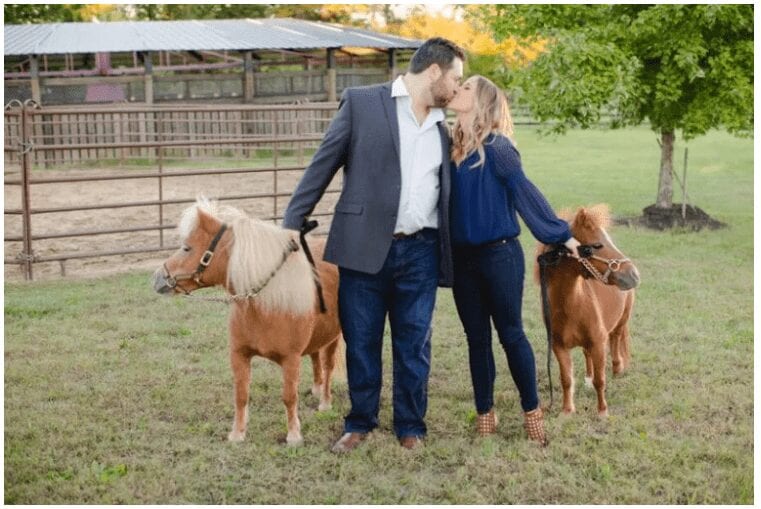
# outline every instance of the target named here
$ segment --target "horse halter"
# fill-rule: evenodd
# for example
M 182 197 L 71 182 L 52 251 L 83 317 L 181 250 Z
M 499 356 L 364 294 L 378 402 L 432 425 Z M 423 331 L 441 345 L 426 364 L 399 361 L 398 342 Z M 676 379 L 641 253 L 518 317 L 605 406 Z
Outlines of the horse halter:
M 180 281 L 191 279 L 201 287 L 205 286 L 201 279 L 201 275 L 211 262 L 217 245 L 228 226 L 223 223 L 220 229 L 215 235 L 206 251 L 203 254 L 196 269 L 193 273 L 172 276 L 165 263 L 163 264 L 163 268 L 165 275 L 166 285 L 173 290 L 178 288 L 176 284 Z M 186 295 L 190 294 L 189 290 L 179 287 Z
M 608 284 L 610 274 L 617 272 L 622 264 L 631 261 L 627 258 L 615 259 L 604 258 L 593 254 L 593 250 L 600 249 L 604 246 L 598 243 L 586 245 L 579 245 L 577 249 L 579 254 L 578 261 L 598 280 L 604 284 Z M 601 274 L 588 259 L 593 259 L 605 263 L 607 266 L 605 273 Z

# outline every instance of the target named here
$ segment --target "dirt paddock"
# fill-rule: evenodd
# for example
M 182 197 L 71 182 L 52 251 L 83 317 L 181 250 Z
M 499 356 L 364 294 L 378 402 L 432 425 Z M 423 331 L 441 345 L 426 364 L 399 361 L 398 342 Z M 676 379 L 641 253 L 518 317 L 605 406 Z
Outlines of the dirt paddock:
M 160 225 L 160 207 L 164 225 L 176 225 L 181 213 L 190 203 L 158 205 L 33 214 L 31 218 L 32 236 L 102 229 L 134 228 Z M 160 200 L 158 178 L 135 178 L 137 179 L 70 183 L 36 184 L 30 187 L 30 202 L 33 210 L 57 207 L 80 207 Z M 163 177 L 162 190 L 163 200 L 192 199 L 201 194 L 214 199 L 241 195 L 275 193 L 274 172 L 206 176 Z M 100 276 L 132 270 L 151 270 L 158 266 L 172 251 L 166 251 L 33 263 L 33 280 L 49 280 Z M 36 256 L 52 256 L 156 247 L 160 246 L 160 231 L 128 232 L 34 240 L 33 251 Z M 277 198 L 270 197 L 238 200 L 224 200 L 224 204 L 239 208 L 252 217 L 265 218 L 282 215 L 288 203 L 288 197 Z M 124 170 L 46 170 L 33 173 L 31 178 L 122 174 Z M 277 170 L 277 193 L 291 193 L 304 170 Z M 5 209 L 21 209 L 21 186 L 5 184 L 4 188 Z M 22 219 L 20 215 L 4 214 L 5 237 L 22 236 Z M 20 264 L 5 263 L 4 273 L 5 281 L 22 281 L 24 277 Z M 338 194 L 328 192 L 316 208 L 314 213 L 331 213 Z M 5 259 L 14 259 L 22 250 L 22 243 L 5 241 Z M 163 245 L 170 248 L 179 245 L 174 228 L 163 230 Z M 316 234 L 326 234 L 331 217 L 317 217 L 320 224 Z M 156 172 L 154 168 L 129 170 L 135 174 Z M 340 189 L 340 178 L 336 178 L 328 190 Z M 6 171 L 6 180 L 19 176 Z

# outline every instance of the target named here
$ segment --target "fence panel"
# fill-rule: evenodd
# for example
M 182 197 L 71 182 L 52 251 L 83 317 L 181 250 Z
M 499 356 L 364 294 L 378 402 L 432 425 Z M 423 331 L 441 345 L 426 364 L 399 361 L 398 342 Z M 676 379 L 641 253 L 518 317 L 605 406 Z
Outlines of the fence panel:
M 229 105 L 169 106 L 106 106 L 86 108 L 54 108 L 10 107 L 5 110 L 5 248 L 6 278 L 9 266 L 20 265 L 27 280 L 33 277 L 32 267 L 46 267 L 47 273 L 85 266 L 86 260 L 120 257 L 128 264 L 130 257 L 155 256 L 177 247 L 173 221 L 201 193 L 231 204 L 260 219 L 280 221 L 284 207 L 336 110 L 336 102 L 281 106 Z M 317 234 L 326 233 L 340 186 L 337 178 L 314 214 L 324 223 Z

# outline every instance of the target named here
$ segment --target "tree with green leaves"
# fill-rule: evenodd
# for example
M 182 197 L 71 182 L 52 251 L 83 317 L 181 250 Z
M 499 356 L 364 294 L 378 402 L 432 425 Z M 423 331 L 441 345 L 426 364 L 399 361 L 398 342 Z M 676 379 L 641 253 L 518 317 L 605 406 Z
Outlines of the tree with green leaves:
M 269 6 L 265 4 L 134 4 L 136 19 L 147 20 L 181 20 L 204 19 L 228 19 L 251 18 L 261 18 L 267 15 Z
M 4 24 L 17 24 L 38 23 L 83 21 L 80 10 L 85 4 L 4 4 Z
M 562 132 L 571 127 L 587 128 L 598 124 L 603 113 L 612 113 L 612 128 L 648 122 L 660 138 L 661 162 L 656 207 L 671 209 L 673 194 L 672 175 L 674 139 L 678 130 L 686 141 L 706 133 L 709 129 L 722 128 L 738 136 L 750 136 L 753 132 L 753 5 L 509 5 L 483 6 L 480 18 L 500 38 L 516 36 L 527 41 L 542 39 L 547 42 L 546 51 L 530 65 L 516 72 L 513 82 L 536 117 L 542 121 L 554 120 L 551 130 Z

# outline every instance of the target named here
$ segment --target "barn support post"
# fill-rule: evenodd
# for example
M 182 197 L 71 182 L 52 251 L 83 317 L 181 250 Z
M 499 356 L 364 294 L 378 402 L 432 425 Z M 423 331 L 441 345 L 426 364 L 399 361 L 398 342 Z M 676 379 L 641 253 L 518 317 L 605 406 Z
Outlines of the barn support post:
M 244 103 L 251 103 L 255 95 L 254 66 L 253 57 L 253 51 L 246 51 L 244 54 Z
M 30 79 L 32 100 L 34 100 L 38 105 L 42 105 L 41 96 L 41 92 L 39 72 L 39 60 L 37 55 L 30 55 Z
M 337 82 L 336 69 L 335 48 L 327 48 L 327 61 L 326 84 L 327 100 L 334 103 L 337 99 Z
M 389 78 L 392 82 L 396 77 L 397 72 L 396 51 L 393 47 L 388 52 L 388 63 Z
M 154 100 L 153 83 L 153 76 L 152 55 L 150 51 L 148 51 L 143 53 L 144 69 L 144 81 L 145 85 L 144 90 L 144 100 L 146 104 L 153 104 Z

